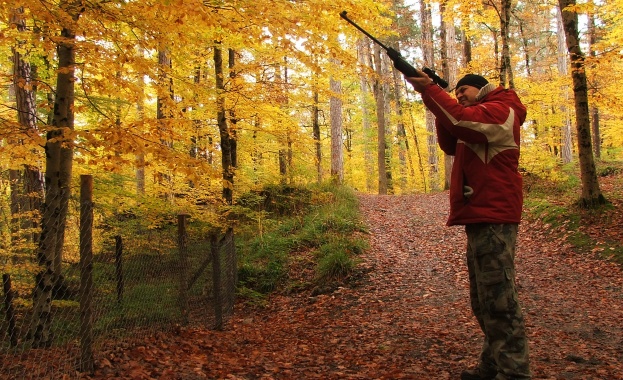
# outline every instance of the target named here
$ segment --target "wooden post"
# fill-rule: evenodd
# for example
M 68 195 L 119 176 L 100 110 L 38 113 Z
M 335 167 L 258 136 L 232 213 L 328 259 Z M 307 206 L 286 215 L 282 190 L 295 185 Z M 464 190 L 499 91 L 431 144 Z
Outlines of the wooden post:
M 5 301 L 4 301 L 6 313 L 6 317 L 8 324 L 8 331 L 10 338 L 10 343 L 11 347 L 17 346 L 18 341 L 17 336 L 15 320 L 15 312 L 13 302 L 13 294 L 10 275 L 8 274 L 3 274 L 2 278 L 3 280 L 3 288 L 5 296 Z
M 185 214 L 178 214 L 178 235 L 179 257 L 179 278 L 180 282 L 179 297 L 179 303 L 183 324 L 188 324 L 188 294 L 187 290 L 188 276 L 187 274 L 188 270 L 187 237 L 186 225 L 189 215 Z
M 222 300 L 221 291 L 221 276 L 220 253 L 220 246 L 218 242 L 216 234 L 211 234 L 211 246 L 213 277 L 214 306 L 215 318 L 215 330 L 223 330 Z
M 117 300 L 118 304 L 122 302 L 124 288 L 123 269 L 122 262 L 123 246 L 122 237 L 118 234 L 115 238 L 115 270 L 116 280 Z
M 81 175 L 80 212 L 80 274 L 81 278 L 80 285 L 80 324 L 81 350 L 80 371 L 92 373 L 94 369 L 93 344 L 92 307 L 93 295 L 93 254 L 92 250 L 93 204 L 92 200 L 93 186 L 93 179 L 91 175 Z

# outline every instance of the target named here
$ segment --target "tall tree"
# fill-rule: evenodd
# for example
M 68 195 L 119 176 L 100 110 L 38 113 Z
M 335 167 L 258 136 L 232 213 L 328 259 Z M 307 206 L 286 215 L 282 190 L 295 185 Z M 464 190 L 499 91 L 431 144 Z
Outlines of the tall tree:
M 215 76 L 217 93 L 217 102 L 216 106 L 217 116 L 217 122 L 220 136 L 222 173 L 223 187 L 223 200 L 230 206 L 233 202 L 234 170 L 233 149 L 231 142 L 232 138 L 227 118 L 225 99 L 224 71 L 223 64 L 223 56 L 221 48 L 217 45 L 214 49 Z M 234 57 L 230 55 L 230 60 Z
M 321 183 L 323 174 L 322 171 L 322 146 L 320 126 L 320 118 L 319 95 L 317 81 L 314 81 L 312 88 L 312 97 L 313 101 L 312 110 L 312 130 L 315 148 L 315 157 L 317 180 L 318 183 Z M 314 77 L 318 77 L 316 73 L 314 73 Z
M 572 136 L 571 117 L 565 101 L 561 103 L 560 110 L 562 114 L 562 130 L 561 153 L 562 162 L 566 164 L 572 162 L 573 158 L 572 151 Z M 558 48 L 558 56 L 557 65 L 559 73 L 562 77 L 568 75 L 568 61 L 567 57 L 565 33 L 562 20 L 562 14 L 559 8 L 557 10 L 557 26 Z M 561 91 L 566 97 L 568 93 L 568 85 L 563 85 Z
M 388 182 L 386 162 L 385 158 L 387 149 L 386 136 L 385 95 L 382 81 L 383 75 L 381 49 L 376 43 L 373 48 L 374 65 L 376 75 L 373 82 L 373 91 L 376 102 L 377 128 L 377 156 L 378 178 L 378 193 L 382 195 L 387 194 L 388 188 Z
M 439 189 L 439 162 L 437 140 L 435 130 L 435 120 L 433 114 L 428 110 L 425 111 L 426 128 L 428 135 L 428 152 L 429 174 L 431 186 L 431 190 L 435 191 Z M 432 12 L 430 5 L 427 1 L 421 0 L 420 5 L 420 11 L 422 34 L 423 63 L 429 67 L 434 67 L 434 54 Z
M 509 43 L 510 33 L 510 28 L 511 6 L 512 8 L 511 0 L 501 0 L 500 19 L 500 28 L 502 43 L 502 54 L 500 64 L 500 85 L 504 87 L 508 84 L 508 88 L 515 88 L 514 82 Z
M 331 96 L 330 99 L 330 113 L 331 135 L 331 177 L 334 182 L 338 184 L 342 184 L 344 179 L 343 160 L 343 138 L 342 131 L 343 127 L 342 116 L 342 102 L 341 98 L 342 94 L 342 83 L 331 76 L 330 81 Z M 337 66 L 339 64 L 335 62 Z
M 576 0 L 559 0 L 559 5 L 561 12 L 566 39 L 566 43 L 570 59 L 576 117 L 576 124 L 580 167 L 582 186 L 581 204 L 586 207 L 594 207 L 607 202 L 600 189 L 592 149 L 588 97 L 588 89 L 585 68 L 585 58 L 580 45 L 578 22 L 578 17 L 575 8 Z
M 440 5 L 440 14 L 441 18 L 440 27 L 440 32 L 441 47 L 440 52 L 442 64 L 442 77 L 448 82 L 449 86 L 456 82 L 455 80 L 457 68 L 456 65 L 455 36 L 455 29 L 453 24 L 446 21 L 446 1 L 444 0 Z M 449 189 L 450 185 L 451 171 L 453 163 L 453 156 L 444 154 L 444 170 L 445 176 L 444 189 Z
M 35 278 L 35 287 L 33 293 L 33 321 L 30 332 L 33 347 L 49 347 L 52 343 L 53 337 L 51 331 L 51 304 L 53 287 L 58 283 L 58 275 L 55 271 L 55 263 L 57 251 L 60 242 L 59 237 L 64 236 L 65 220 L 61 219 L 61 215 L 66 215 L 66 210 L 62 210 L 63 205 L 64 193 L 69 191 L 68 174 L 63 172 L 67 167 L 66 158 L 68 147 L 73 144 L 70 132 L 73 128 L 73 117 L 75 57 L 75 37 L 74 24 L 83 12 L 82 3 L 63 0 L 59 5 L 60 10 L 68 16 L 62 29 L 61 36 L 57 45 L 58 65 L 54 111 L 52 124 L 47 133 L 47 141 L 45 147 L 46 158 L 45 179 L 45 185 L 46 191 L 42 214 L 41 233 L 39 247 L 37 253 L 37 258 L 40 269 Z
M 174 107 L 174 95 L 173 80 L 171 73 L 173 65 L 169 48 L 161 46 L 158 52 L 158 87 L 156 111 L 158 123 L 161 135 L 160 140 L 161 145 L 168 149 L 172 148 L 173 142 L 170 140 L 168 132 L 172 126 L 173 113 Z M 157 174 L 160 187 L 161 195 L 166 199 L 172 200 L 173 195 L 172 186 L 172 178 L 170 174 L 164 170 Z
M 591 114 L 591 124 L 593 147 L 595 158 L 600 159 L 601 157 L 601 141 L 599 109 L 596 105 L 592 105 L 590 110 Z M 598 34 L 595 20 L 596 16 L 594 12 L 588 14 L 588 23 L 587 25 L 588 29 L 589 43 L 588 47 L 589 51 L 589 56 L 594 59 L 597 55 L 595 48 L 597 42 Z M 595 87 L 590 91 L 594 94 L 598 91 Z
M 357 42 L 358 61 L 361 69 L 359 73 L 360 92 L 359 95 L 362 118 L 362 132 L 364 136 L 364 148 L 365 173 L 366 177 L 365 182 L 365 187 L 368 193 L 373 191 L 373 175 L 374 171 L 373 164 L 372 151 L 369 143 L 370 139 L 368 137 L 372 130 L 368 104 L 369 82 L 364 68 L 371 67 L 373 60 L 369 42 L 365 39 L 359 38 Z
M 11 213 L 12 217 L 11 236 L 12 243 L 15 247 L 19 247 L 21 238 L 33 244 L 38 236 L 34 231 L 37 225 L 34 215 L 40 210 L 44 194 L 43 179 L 39 169 L 35 165 L 25 164 L 22 169 L 10 169 L 9 174 L 11 182 Z M 35 94 L 37 86 L 34 69 L 30 63 L 25 60 L 19 47 L 12 47 L 13 63 L 13 81 L 12 85 L 14 90 L 18 124 L 23 130 L 34 135 L 39 134 L 36 120 L 37 110 L 35 99 Z M 26 33 L 23 7 L 13 9 L 10 23 L 15 26 L 20 33 Z M 14 144 L 21 145 L 21 141 L 15 141 Z

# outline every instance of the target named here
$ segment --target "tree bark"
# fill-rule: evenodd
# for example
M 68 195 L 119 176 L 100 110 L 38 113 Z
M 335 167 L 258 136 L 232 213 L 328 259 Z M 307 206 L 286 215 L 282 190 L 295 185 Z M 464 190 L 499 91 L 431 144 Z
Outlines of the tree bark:
M 566 38 L 566 43 L 571 63 L 575 109 L 576 113 L 576 125 L 582 187 L 582 194 L 580 200 L 581 205 L 591 208 L 606 203 L 606 199 L 601 192 L 598 181 L 592 149 L 590 127 L 588 95 L 587 81 L 585 69 L 585 58 L 580 46 L 577 15 L 574 11 L 566 10 L 567 7 L 575 5 L 575 0 L 559 0 L 559 4 Z
M 501 5 L 500 24 L 500 28 L 502 43 L 502 55 L 500 63 L 500 84 L 505 88 L 507 83 L 509 88 L 515 88 L 511 62 L 509 43 L 509 30 L 511 11 L 511 0 L 502 0 Z
M 442 71 L 443 78 L 451 85 L 456 82 L 456 73 L 457 69 L 456 64 L 456 54 L 454 41 L 455 39 L 455 30 L 453 24 L 445 22 L 444 17 L 446 9 L 446 4 L 445 1 L 440 4 L 440 12 L 441 20 L 440 24 L 441 36 L 441 49 Z M 451 174 L 454 157 L 446 154 L 444 154 L 444 189 L 450 189 Z
M 378 193 L 381 195 L 386 195 L 388 188 L 387 174 L 385 157 L 386 151 L 385 129 L 386 124 L 385 117 L 385 95 L 383 91 L 383 87 L 381 82 L 382 74 L 382 69 L 381 48 L 375 44 L 373 50 L 376 75 L 374 82 L 374 94 L 376 102 L 377 124 L 377 154 L 378 176 Z
M 158 70 L 159 68 L 158 82 L 159 88 L 157 96 L 157 119 L 163 136 L 160 139 L 160 143 L 167 148 L 172 148 L 172 142 L 166 138 L 168 134 L 166 129 L 170 128 L 169 121 L 172 117 L 172 108 L 174 97 L 173 80 L 170 74 L 172 62 L 168 48 L 163 48 L 158 51 Z M 158 183 L 160 186 L 161 196 L 165 199 L 172 201 L 173 195 L 171 187 L 171 176 L 164 168 L 158 174 Z
M 430 183 L 431 190 L 435 191 L 439 189 L 439 162 L 437 142 L 435 127 L 435 119 L 433 114 L 428 109 L 425 111 L 426 123 L 426 128 L 428 135 L 428 159 Z M 430 67 L 434 66 L 433 32 L 432 15 L 429 3 L 421 0 L 421 10 L 422 40 L 423 59 L 424 64 Z
M 592 124 L 591 124 L 593 147 L 594 157 L 599 160 L 601 157 L 601 145 L 600 122 L 600 115 L 599 108 L 595 106 L 591 106 L 591 118 Z M 594 58 L 596 54 L 594 47 L 597 42 L 597 32 L 595 22 L 595 14 L 591 13 L 588 17 L 589 51 L 589 55 Z M 593 94 L 598 90 L 592 89 Z
M 72 145 L 71 135 L 69 131 L 73 129 L 73 97 L 75 62 L 75 33 L 71 27 L 64 27 L 61 32 L 61 41 L 57 44 L 58 54 L 58 68 L 56 92 L 52 125 L 47 134 L 47 140 L 45 148 L 46 156 L 46 166 L 45 179 L 46 193 L 42 213 L 42 227 L 39 246 L 37 253 L 37 259 L 40 269 L 35 278 L 35 287 L 33 293 L 33 321 L 30 332 L 33 347 L 48 347 L 52 344 L 53 336 L 51 329 L 51 304 L 53 287 L 58 284 L 58 274 L 55 270 L 55 262 L 61 239 L 64 234 L 65 221 L 62 217 L 67 210 L 62 210 L 65 196 L 69 188 L 68 180 L 71 176 L 63 171 L 68 170 L 67 157 L 67 148 Z M 71 15 L 74 21 L 78 19 L 82 11 L 80 3 L 70 3 L 63 1 L 59 6 Z
M 567 86 L 563 85 L 561 91 L 565 96 L 564 102 L 561 102 L 560 110 L 563 116 L 561 143 L 561 156 L 563 163 L 567 164 L 573 161 L 573 148 L 572 135 L 571 118 L 569 110 L 566 105 L 568 99 L 566 99 L 568 92 Z M 568 75 L 568 63 L 566 47 L 565 31 L 563 25 L 561 10 L 558 8 L 557 17 L 558 58 L 557 63 L 559 74 L 562 76 Z
M 342 184 L 344 179 L 343 162 L 343 137 L 342 133 L 343 127 L 342 116 L 342 102 L 341 98 L 342 94 L 342 87 L 341 82 L 331 77 L 330 80 L 330 89 L 332 93 L 330 99 L 330 111 L 331 133 L 331 172 L 330 174 L 333 181 L 338 184 Z
M 214 49 L 215 79 L 217 94 L 216 104 L 217 114 L 217 122 L 220 134 L 222 173 L 223 186 L 222 195 L 225 202 L 230 206 L 233 202 L 233 182 L 234 180 L 233 173 L 230 138 L 230 134 L 226 117 L 225 93 L 222 52 L 220 48 L 216 47 Z
M 315 149 L 315 159 L 317 179 L 317 183 L 321 183 L 323 174 L 322 171 L 322 146 L 320 130 L 320 123 L 319 116 L 320 112 L 319 107 L 319 95 L 317 85 L 315 82 L 313 89 L 312 122 L 313 137 L 314 141 Z
M 369 84 L 366 76 L 362 71 L 359 75 L 360 83 L 360 98 L 362 117 L 362 129 L 364 137 L 364 154 L 366 182 L 366 190 L 370 193 L 373 191 L 374 183 L 373 153 L 369 143 L 371 140 L 372 128 L 368 104 L 368 94 Z M 373 61 L 372 54 L 368 40 L 362 38 L 357 41 L 358 51 L 358 57 L 359 63 L 362 68 L 373 67 Z
M 12 232 L 11 237 L 14 246 L 20 247 L 20 241 L 36 243 L 39 235 L 35 231 L 38 224 L 32 215 L 41 210 L 41 206 L 44 195 L 44 185 L 42 175 L 38 167 L 28 165 L 24 165 L 22 170 L 16 169 L 10 169 L 9 174 L 11 185 L 11 211 L 12 219 L 11 228 Z M 35 95 L 36 89 L 35 70 L 24 58 L 17 49 L 12 48 L 13 60 L 13 85 L 15 96 L 18 124 L 28 133 L 39 134 L 36 117 L 37 111 Z M 23 14 L 23 7 L 15 9 L 11 16 L 11 24 L 15 25 L 18 31 L 22 32 L 26 30 Z M 21 144 L 17 140 L 15 144 Z

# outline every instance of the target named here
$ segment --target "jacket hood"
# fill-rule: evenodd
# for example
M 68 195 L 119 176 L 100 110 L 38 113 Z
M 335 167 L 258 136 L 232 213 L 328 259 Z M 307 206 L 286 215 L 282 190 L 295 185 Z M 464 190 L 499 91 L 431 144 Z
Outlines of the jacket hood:
M 510 103 L 515 111 L 521 125 L 525 121 L 527 114 L 526 108 L 523 104 L 514 90 L 505 88 L 489 83 L 480 90 L 476 98 L 477 102 L 490 101 L 494 101 L 498 100 Z

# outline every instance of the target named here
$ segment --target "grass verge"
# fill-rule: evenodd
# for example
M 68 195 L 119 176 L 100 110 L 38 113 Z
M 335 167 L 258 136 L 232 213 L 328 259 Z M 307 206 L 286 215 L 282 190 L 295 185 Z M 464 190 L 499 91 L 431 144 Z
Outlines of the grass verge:
M 623 213 L 621 209 L 623 205 L 623 162 L 617 161 L 604 161 L 597 164 L 598 179 L 600 188 L 608 203 L 596 208 L 588 208 L 580 207 L 578 202 L 582 187 L 579 171 L 576 166 L 565 168 L 564 174 L 559 181 L 555 182 L 539 179 L 534 180 L 528 179 L 528 185 L 525 192 L 525 218 L 541 220 L 552 234 L 562 234 L 577 251 L 584 253 L 594 253 L 603 258 L 619 263 L 623 265 L 623 244 L 621 244 Z

